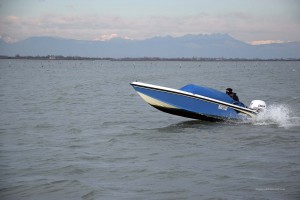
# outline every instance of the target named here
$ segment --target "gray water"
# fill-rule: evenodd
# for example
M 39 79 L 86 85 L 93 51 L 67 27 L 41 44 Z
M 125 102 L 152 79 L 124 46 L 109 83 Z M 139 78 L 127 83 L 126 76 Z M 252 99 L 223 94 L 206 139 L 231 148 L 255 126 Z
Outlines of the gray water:
M 41 61 L 19 60 L 0 60 L 0 199 L 47 199 L 151 199 L 300 199 L 300 62 L 122 62 L 100 61 Z M 136 80 L 144 82 L 174 88 L 178 88 L 190 83 L 206 86 L 223 91 L 228 87 L 232 87 L 244 103 L 248 105 L 252 99 L 261 99 L 267 102 L 268 112 L 255 121 L 246 123 L 215 123 L 193 120 L 163 113 L 149 106 L 138 96 L 129 83 Z

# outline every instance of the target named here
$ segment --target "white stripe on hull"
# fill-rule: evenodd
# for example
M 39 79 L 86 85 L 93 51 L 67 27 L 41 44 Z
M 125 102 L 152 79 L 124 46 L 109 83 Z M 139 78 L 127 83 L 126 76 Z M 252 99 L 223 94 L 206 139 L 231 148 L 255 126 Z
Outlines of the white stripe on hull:
M 154 106 L 158 106 L 166 108 L 177 108 L 171 105 L 158 100 L 144 94 L 139 92 L 137 92 L 147 103 Z

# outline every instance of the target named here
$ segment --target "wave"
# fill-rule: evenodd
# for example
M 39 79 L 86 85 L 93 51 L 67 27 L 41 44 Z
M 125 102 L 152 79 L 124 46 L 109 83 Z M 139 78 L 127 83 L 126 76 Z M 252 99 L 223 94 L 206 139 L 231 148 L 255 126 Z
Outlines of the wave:
M 266 111 L 259 114 L 258 115 L 253 122 L 254 125 L 276 125 L 279 127 L 289 128 L 291 127 L 300 126 L 300 117 L 296 116 L 292 109 L 287 105 L 281 104 L 276 104 L 268 106 Z

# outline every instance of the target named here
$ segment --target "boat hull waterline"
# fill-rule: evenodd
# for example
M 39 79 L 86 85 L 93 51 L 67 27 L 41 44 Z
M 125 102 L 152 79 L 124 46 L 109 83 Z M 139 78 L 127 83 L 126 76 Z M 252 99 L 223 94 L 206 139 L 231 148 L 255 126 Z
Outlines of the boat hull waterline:
M 249 109 L 245 107 L 232 104 L 227 98 L 225 92 L 223 98 L 225 97 L 226 101 L 223 101 L 199 94 L 201 91 L 197 94 L 185 91 L 179 89 L 175 89 L 149 84 L 138 82 L 132 82 L 131 84 L 138 94 L 149 104 L 155 108 L 161 111 L 171 114 L 189 118 L 210 121 L 238 120 L 243 120 L 253 118 L 257 115 L 256 111 Z M 219 95 L 223 95 L 223 93 L 208 88 L 208 90 L 211 90 Z

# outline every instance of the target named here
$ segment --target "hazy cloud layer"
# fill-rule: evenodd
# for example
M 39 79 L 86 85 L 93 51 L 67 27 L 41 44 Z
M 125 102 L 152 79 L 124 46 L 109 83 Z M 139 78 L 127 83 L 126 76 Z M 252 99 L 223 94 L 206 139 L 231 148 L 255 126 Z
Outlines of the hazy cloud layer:
M 149 16 L 137 18 L 135 17 L 127 17 L 115 15 L 76 15 L 46 14 L 35 16 L 20 17 L 16 15 L 4 16 L 0 17 L 0 36 L 5 40 L 11 42 L 21 40 L 33 36 L 54 36 L 66 38 L 90 40 L 107 40 L 115 37 L 119 37 L 133 39 L 143 39 L 155 36 L 162 36 L 166 35 L 179 36 L 187 34 L 212 33 L 227 33 L 241 40 L 251 43 L 254 41 L 277 41 L 300 41 L 300 24 L 298 20 L 292 20 L 288 18 L 261 16 L 256 16 L 240 12 L 235 12 L 223 14 L 210 14 L 204 12 L 196 15 L 174 16 Z

